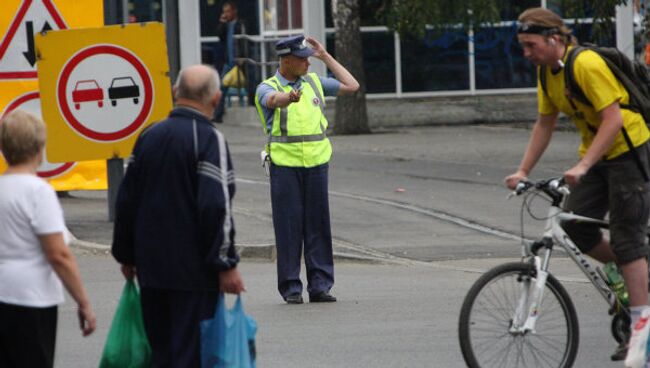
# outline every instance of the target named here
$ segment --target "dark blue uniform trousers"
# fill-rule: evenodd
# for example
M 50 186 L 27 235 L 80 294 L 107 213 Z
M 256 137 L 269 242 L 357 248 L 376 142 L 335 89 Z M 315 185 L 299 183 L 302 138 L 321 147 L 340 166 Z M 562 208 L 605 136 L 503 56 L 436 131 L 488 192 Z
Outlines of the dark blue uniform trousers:
M 145 330 L 152 349 L 152 368 L 163 368 L 200 367 L 200 321 L 213 318 L 219 295 L 218 291 L 191 291 L 160 289 L 142 287 L 141 292 L 142 310 Z
M 313 168 L 285 167 L 272 164 L 270 172 L 272 209 L 277 251 L 278 290 L 284 298 L 293 294 L 301 294 L 303 287 L 300 278 L 301 255 L 304 247 L 304 255 L 308 285 L 307 289 L 310 295 L 329 291 L 334 284 L 334 273 L 328 197 L 328 163 Z

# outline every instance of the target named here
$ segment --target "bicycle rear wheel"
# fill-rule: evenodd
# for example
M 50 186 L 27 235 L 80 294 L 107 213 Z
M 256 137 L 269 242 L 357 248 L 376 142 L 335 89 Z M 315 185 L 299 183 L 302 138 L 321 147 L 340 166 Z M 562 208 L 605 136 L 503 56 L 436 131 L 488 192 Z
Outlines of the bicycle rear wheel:
M 564 288 L 552 275 L 548 275 L 542 303 L 539 308 L 540 314 L 536 323 L 535 332 L 514 333 L 509 330 L 523 289 L 522 285 L 534 283 L 535 279 L 528 264 L 516 262 L 504 264 L 494 268 L 480 277 L 468 292 L 461 309 L 459 324 L 459 337 L 462 353 L 466 363 L 470 368 L 543 367 L 563 368 L 572 366 L 577 354 L 579 339 L 579 329 L 577 317 L 572 301 Z

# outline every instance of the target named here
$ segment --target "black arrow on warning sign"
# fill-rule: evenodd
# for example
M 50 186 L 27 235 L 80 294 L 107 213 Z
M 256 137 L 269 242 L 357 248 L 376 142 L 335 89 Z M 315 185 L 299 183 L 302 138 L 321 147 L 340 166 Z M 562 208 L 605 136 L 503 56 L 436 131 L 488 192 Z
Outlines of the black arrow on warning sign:
M 25 52 L 23 54 L 30 64 L 32 66 L 34 66 L 36 59 L 34 45 L 33 22 L 29 20 L 26 24 L 26 34 L 28 46 L 28 50 Z
M 25 23 L 26 33 L 28 48 L 26 52 L 23 52 L 23 54 L 32 67 L 36 62 L 36 56 L 34 42 L 33 21 L 29 21 Z M 40 32 L 44 32 L 48 31 L 52 29 L 47 20 Z

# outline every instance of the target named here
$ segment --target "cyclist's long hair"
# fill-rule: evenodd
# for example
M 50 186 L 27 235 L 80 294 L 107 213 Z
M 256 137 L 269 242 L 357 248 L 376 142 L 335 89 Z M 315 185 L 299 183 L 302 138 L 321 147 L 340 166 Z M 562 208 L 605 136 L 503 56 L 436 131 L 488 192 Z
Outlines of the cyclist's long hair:
M 560 35 L 561 41 L 566 45 L 577 45 L 577 41 L 576 37 L 572 35 L 572 31 L 564 23 L 561 17 L 547 9 L 538 7 L 536 8 L 530 8 L 521 13 L 518 19 L 519 23 L 528 23 L 540 26 L 558 29 L 557 30 L 556 34 Z

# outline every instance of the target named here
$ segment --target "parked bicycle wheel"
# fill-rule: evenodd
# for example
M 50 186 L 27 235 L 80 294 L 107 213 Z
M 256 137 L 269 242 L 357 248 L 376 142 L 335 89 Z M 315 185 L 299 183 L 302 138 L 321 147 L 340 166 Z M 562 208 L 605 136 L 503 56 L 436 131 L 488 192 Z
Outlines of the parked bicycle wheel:
M 535 278 L 531 276 L 530 265 L 518 262 L 504 264 L 492 269 L 479 278 L 468 292 L 461 309 L 459 324 L 459 336 L 462 353 L 466 363 L 470 368 L 543 367 L 571 367 L 576 357 L 579 340 L 579 329 L 576 312 L 570 297 L 556 278 L 549 274 L 547 280 L 534 332 L 511 332 L 512 321 L 522 292 L 528 292 L 529 286 L 534 284 Z

